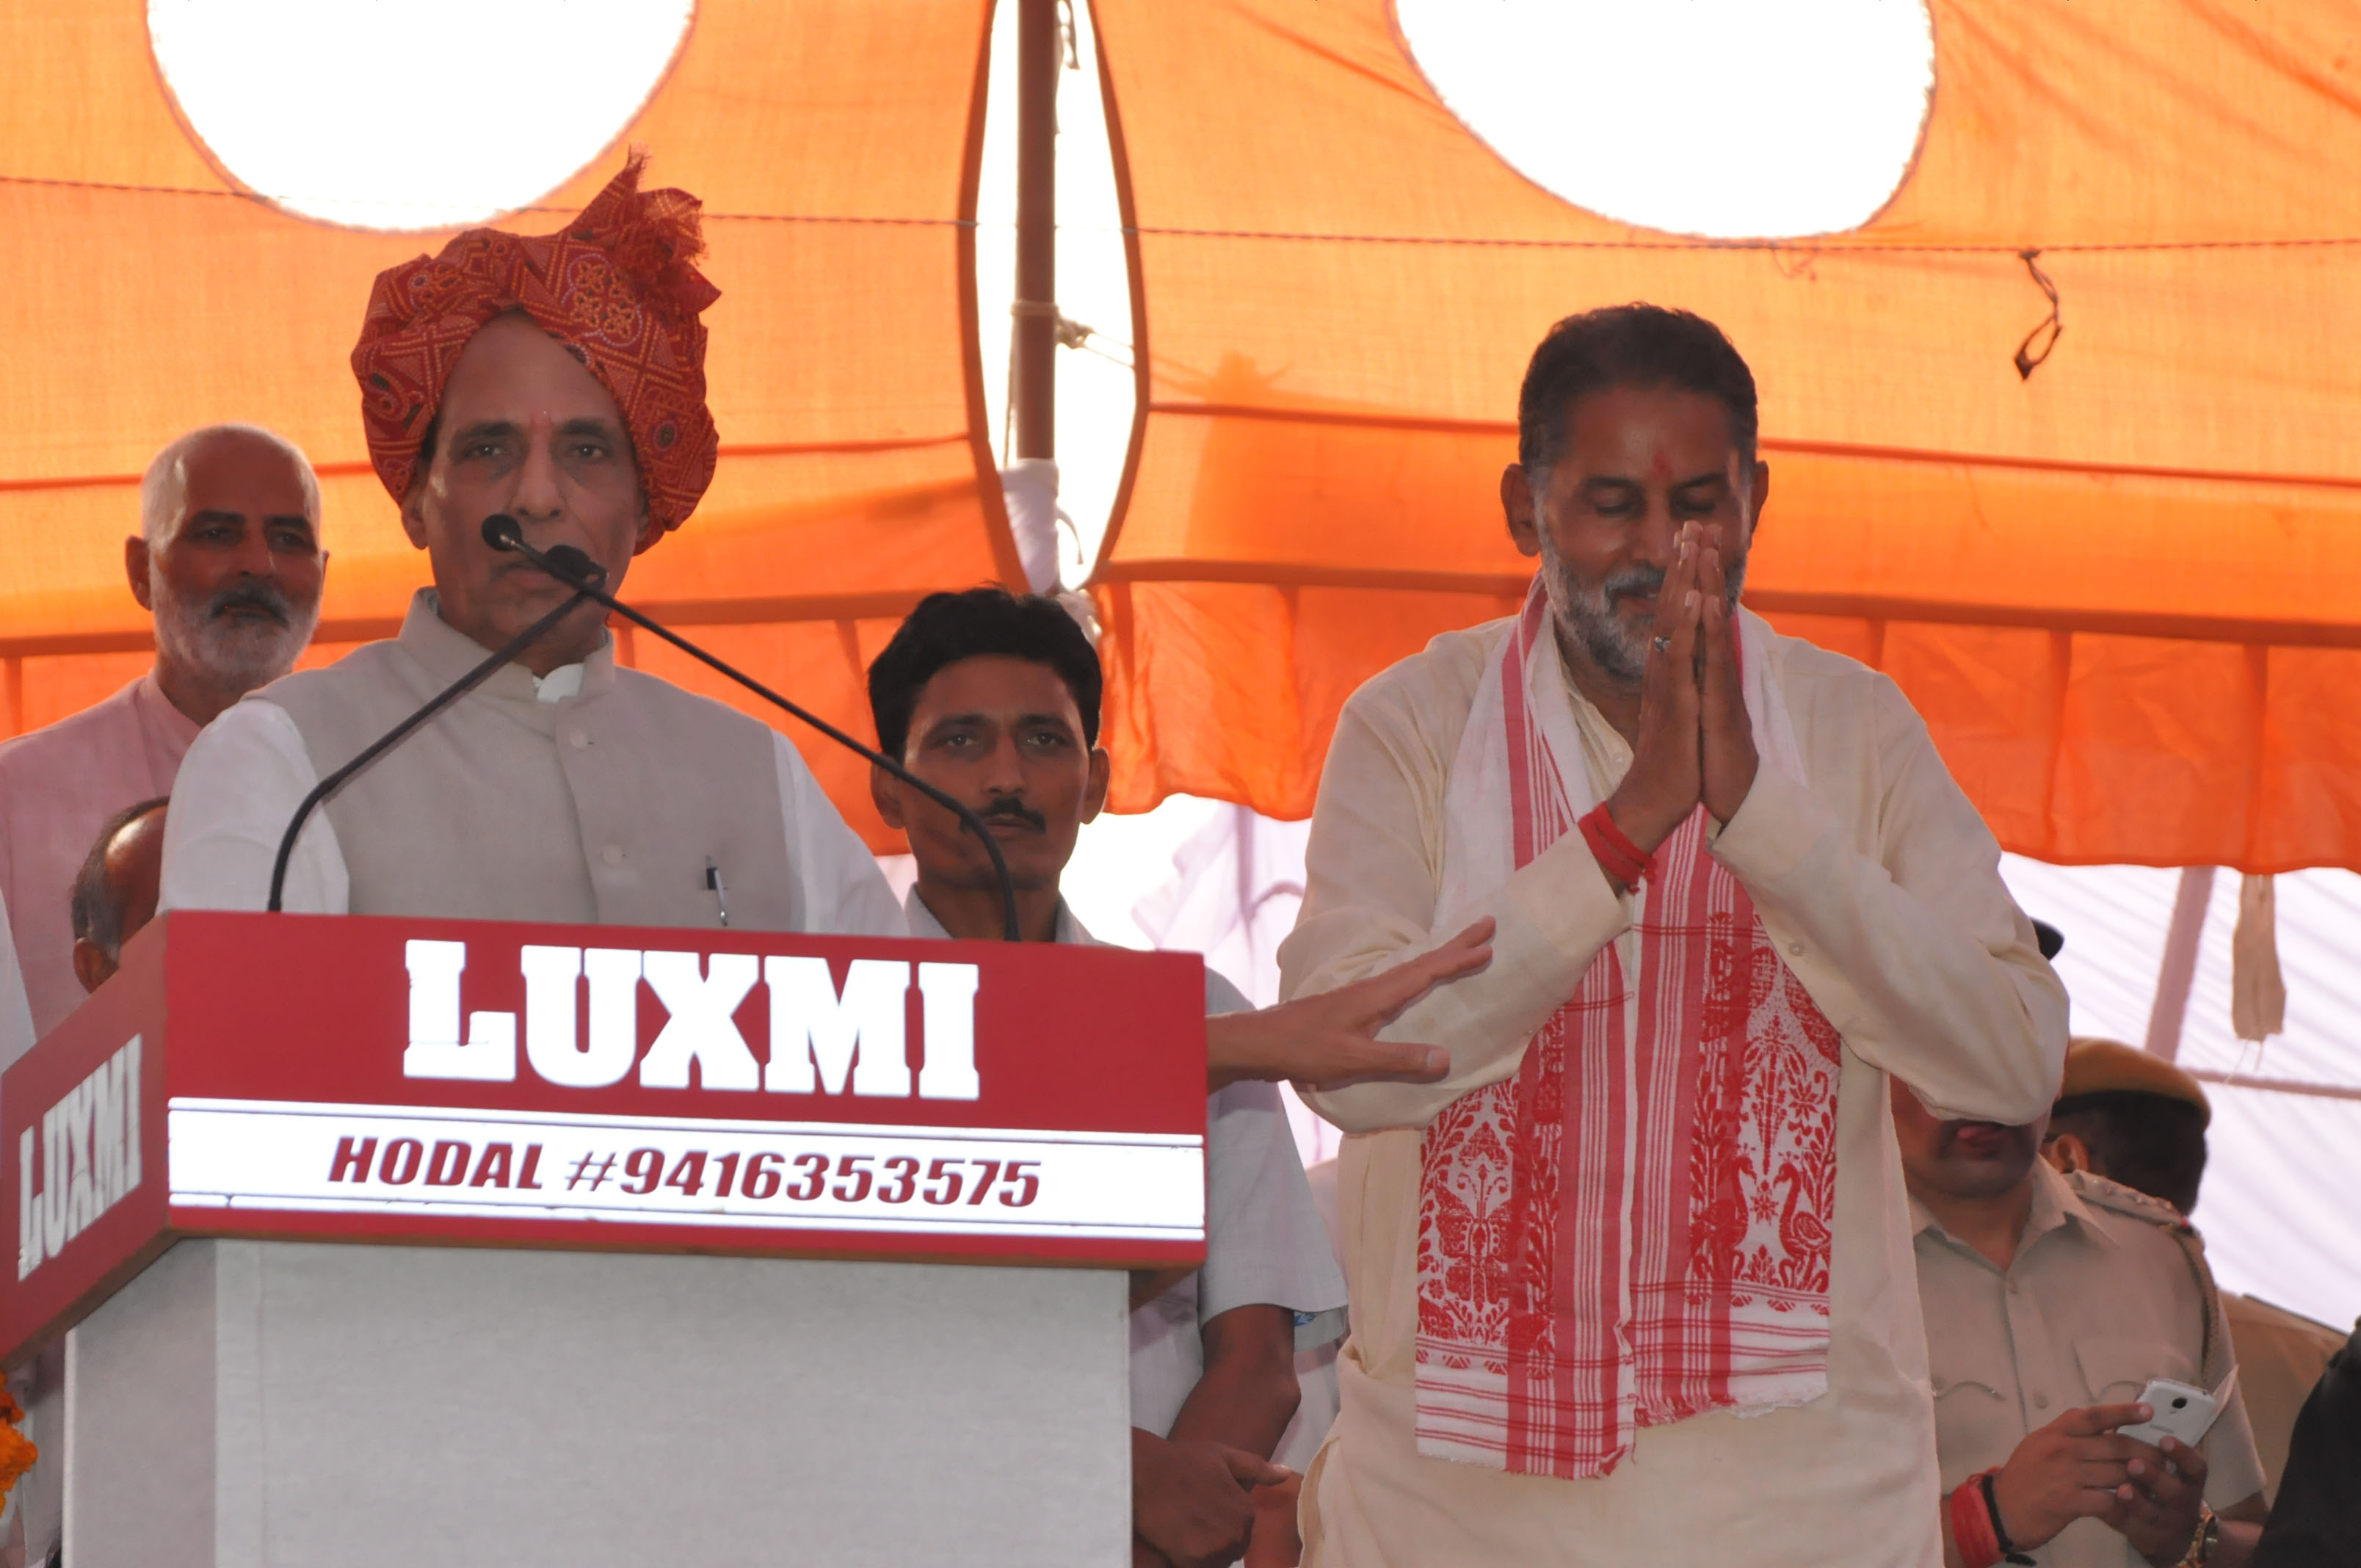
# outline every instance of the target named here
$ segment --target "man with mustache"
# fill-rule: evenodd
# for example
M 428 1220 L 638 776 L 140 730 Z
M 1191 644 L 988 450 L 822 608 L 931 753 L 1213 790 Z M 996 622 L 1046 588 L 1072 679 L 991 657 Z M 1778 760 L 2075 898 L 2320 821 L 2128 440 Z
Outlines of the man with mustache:
M 132 596 L 152 615 L 157 652 L 151 668 L 102 703 L 0 746 L 0 877 L 32 1032 L 25 1047 L 60 1025 L 86 995 L 75 958 L 74 884 L 101 827 L 130 805 L 170 794 L 185 753 L 202 729 L 245 695 L 287 674 L 309 642 L 318 618 L 328 554 L 320 545 L 320 488 L 306 455 L 280 435 L 252 425 L 219 424 L 191 431 L 166 444 L 150 462 L 140 483 L 141 532 L 125 541 L 125 565 Z M 31 1416 L 30 1435 L 56 1453 L 64 1365 L 61 1344 L 45 1353 L 16 1386 Z M 34 1562 L 56 1536 L 62 1465 L 52 1460 L 28 1474 L 16 1530 L 30 1530 Z M 0 1042 L 0 1067 L 20 1054 Z
M 258 427 L 225 423 L 189 432 L 165 446 L 149 465 L 140 487 L 142 532 L 124 543 L 130 591 L 153 618 L 157 656 L 148 671 L 96 706 L 0 747 L 0 890 L 5 894 L 35 1026 L 44 1036 L 85 995 L 75 971 L 70 900 L 76 876 L 101 825 L 126 806 L 170 793 L 183 756 L 202 728 L 246 695 L 286 674 L 307 646 L 318 619 L 327 556 L 320 543 L 320 491 L 310 463 L 290 442 Z
M 1298 1403 L 1292 1355 L 1341 1333 L 1344 1290 L 1273 1083 L 1231 1077 L 1218 1039 L 1208 1106 L 1207 1260 L 1202 1268 L 1134 1281 L 1131 1370 L 1136 1563 L 1191 1565 L 1235 1562 L 1257 1517 L 1255 1489 L 1285 1483 L 1290 1473 L 1267 1462 Z M 1109 788 L 1109 757 L 1096 746 L 1103 676 L 1094 650 L 1056 600 L 982 588 L 924 599 L 873 663 L 868 683 L 881 751 L 973 808 L 991 828 L 1008 863 L 1026 940 L 1092 943 L 1061 898 L 1059 882 L 1082 824 L 1097 817 Z M 913 937 L 998 939 L 1004 931 L 999 887 L 986 854 L 952 815 L 883 771 L 873 771 L 873 796 L 886 822 L 906 832 L 918 872 L 906 909 Z M 1305 1015 L 1285 1007 L 1249 1016 L 1246 1000 L 1222 976 L 1207 971 L 1207 1013 L 1285 1036 Z M 1447 948 L 1439 963 L 1400 978 L 1418 988 L 1467 966 Z M 1388 1016 L 1409 999 L 1400 994 L 1378 1003 Z
M 1982 1568 L 2004 1556 L 2056 1568 L 2128 1568 L 2246 1563 L 2266 1517 L 2262 1472 L 2242 1394 L 2235 1389 L 2195 1449 L 2169 1437 L 2153 1446 L 2120 1431 L 2155 1413 L 2138 1400 L 2149 1379 L 2162 1377 L 2209 1390 L 2220 1387 L 2235 1365 L 2235 1346 L 2196 1234 L 2169 1203 L 2081 1170 L 2061 1174 L 2038 1157 L 2048 1115 L 2017 1126 L 1986 1120 L 1938 1120 L 1897 1080 L 1890 1098 L 1907 1191 L 1935 1402 L 1946 1561 Z
M 2082 1171 L 2166 1201 L 2186 1217 L 2194 1212 L 2206 1164 L 2210 1102 L 2202 1084 L 2169 1060 L 2122 1042 L 2081 1036 L 2070 1043 L 2059 1096 L 2049 1116 L 2043 1157 L 2063 1174 Z M 2241 1372 L 2240 1393 L 2262 1463 L 2266 1502 L 2274 1498 L 2298 1412 L 2346 1338 L 2323 1325 L 2255 1298 L 2226 1291 L 2220 1293 L 2229 1333 L 2237 1350 Z
M 1541 567 L 1519 616 L 1446 636 L 1363 685 L 1341 713 L 1315 807 L 1300 925 L 1280 951 L 1283 995 L 1307 997 L 1421 955 L 1472 917 L 1497 918 L 1491 967 L 1411 1006 L 1392 1028 L 1450 1051 L 1451 1072 L 1433 1085 L 1362 1084 L 1310 1096 L 1346 1136 L 1337 1174 L 1353 1329 L 1337 1364 L 1341 1410 L 1303 1493 L 1308 1563 L 1936 1563 L 1936 1456 L 1905 1200 L 1890 1141 L 1887 1085 L 1897 1079 L 1938 1113 L 2026 1123 L 2048 1107 L 2065 1043 L 2065 996 L 1998 875 L 1999 850 L 1891 680 L 1773 629 L 1737 604 L 1769 489 L 1752 375 L 1724 334 L 1695 314 L 1633 304 L 1586 313 L 1553 326 L 1531 359 L 1519 400 L 1519 453 L 1499 484 L 1510 535 Z
M 699 272 L 699 203 L 683 191 L 641 191 L 635 156 L 579 217 L 555 233 L 531 237 L 478 228 L 379 277 L 352 359 L 372 463 L 433 572 L 396 637 L 278 684 L 225 713 L 189 752 L 166 827 L 163 908 L 264 908 L 279 841 L 299 801 L 325 775 L 570 597 L 569 589 L 481 537 L 487 516 L 511 514 L 534 546 L 582 549 L 620 592 L 632 559 L 688 521 L 715 473 L 719 437 L 706 402 L 704 311 L 719 293 Z M 473 691 L 355 777 L 311 817 L 291 855 L 283 906 L 291 911 L 901 935 L 901 916 L 870 853 L 843 822 L 785 735 L 744 714 L 619 664 L 602 609 L 585 602 Z

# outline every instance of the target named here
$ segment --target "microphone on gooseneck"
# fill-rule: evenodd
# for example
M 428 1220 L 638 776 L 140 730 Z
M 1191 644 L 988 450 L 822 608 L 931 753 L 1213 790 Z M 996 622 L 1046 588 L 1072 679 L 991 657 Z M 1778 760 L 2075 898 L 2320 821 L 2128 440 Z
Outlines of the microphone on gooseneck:
M 291 818 L 280 841 L 272 872 L 267 907 L 269 913 L 281 913 L 283 887 L 296 839 L 310 814 L 357 773 L 515 658 L 591 598 L 578 589 L 561 605 L 529 626 L 346 763 L 324 778 L 307 794 Z
M 980 817 L 970 807 L 944 791 L 915 776 L 899 762 L 876 751 L 603 590 L 607 571 L 577 547 L 559 543 L 544 553 L 526 543 L 519 521 L 506 513 L 496 513 L 485 519 L 481 532 L 486 543 L 498 550 L 513 551 L 539 569 L 585 597 L 657 636 L 871 762 L 953 813 L 983 843 L 994 870 L 1001 896 L 1005 939 L 1014 943 L 1023 939 L 1013 883 L 1002 849 Z

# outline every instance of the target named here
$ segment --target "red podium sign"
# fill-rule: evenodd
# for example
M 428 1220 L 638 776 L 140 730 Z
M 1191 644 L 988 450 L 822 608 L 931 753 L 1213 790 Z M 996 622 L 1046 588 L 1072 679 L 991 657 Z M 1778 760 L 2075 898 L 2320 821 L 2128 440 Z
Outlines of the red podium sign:
M 433 920 L 178 912 L 159 919 L 128 944 L 121 973 L 0 1078 L 0 1226 L 9 1227 L 16 1266 L 0 1299 L 0 1358 L 12 1362 L 71 1324 L 181 1235 L 306 1237 L 625 1250 L 851 1255 L 1134 1267 L 1192 1263 L 1203 1257 L 1204 1058 L 1202 965 L 1195 957 L 1106 948 Z

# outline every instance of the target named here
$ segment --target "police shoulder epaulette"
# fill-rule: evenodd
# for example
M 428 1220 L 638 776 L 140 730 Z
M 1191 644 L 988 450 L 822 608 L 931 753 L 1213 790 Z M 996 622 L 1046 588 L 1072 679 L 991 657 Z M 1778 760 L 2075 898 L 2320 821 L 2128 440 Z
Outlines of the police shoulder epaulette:
M 2122 1184 L 2083 1170 L 2067 1173 L 2067 1183 L 2085 1202 L 2111 1212 L 2135 1217 L 2167 1229 L 2191 1230 L 2186 1217 L 2171 1203 Z
M 2090 1206 L 2144 1221 L 2165 1231 L 2178 1245 L 2202 1306 L 2202 1328 L 2198 1357 L 2202 1379 L 2207 1387 L 2214 1387 L 2227 1372 L 2230 1363 L 2230 1339 L 2218 1288 L 2210 1272 L 2202 1236 L 2175 1205 L 2116 1182 L 2079 1170 L 2066 1175 L 2070 1188 Z

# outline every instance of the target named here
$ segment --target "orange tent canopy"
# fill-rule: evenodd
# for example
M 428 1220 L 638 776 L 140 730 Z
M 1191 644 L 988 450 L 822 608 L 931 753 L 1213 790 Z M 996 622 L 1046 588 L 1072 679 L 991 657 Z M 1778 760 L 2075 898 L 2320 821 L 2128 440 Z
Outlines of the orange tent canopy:
M 901 614 L 926 591 L 988 579 L 1021 581 L 984 437 L 972 258 L 989 0 L 703 0 L 669 73 L 614 144 L 568 183 L 501 224 L 533 232 L 561 224 L 612 174 L 626 142 L 652 148 L 651 184 L 681 185 L 703 197 L 719 303 L 711 310 L 710 388 L 723 450 L 717 480 L 692 521 L 634 565 L 631 597 L 858 734 L 870 730 L 861 674 Z M 122 539 L 138 530 L 137 482 L 152 453 L 180 431 L 224 419 L 259 422 L 302 444 L 321 469 L 332 569 L 315 664 L 392 630 L 426 569 L 367 465 L 348 356 L 375 272 L 445 242 L 449 232 L 386 234 L 338 228 L 290 214 L 237 184 L 184 125 L 151 57 L 143 4 L 0 0 L 0 272 L 13 280 L 0 298 L 0 534 L 10 568 L 0 583 L 0 736 L 38 727 L 96 700 L 147 665 L 148 624 L 123 586 Z M 838 802 L 881 848 L 900 847 L 869 811 L 863 766 L 782 718 Z M 622 637 L 623 658 L 773 718 L 652 639 Z M 390 134 L 398 134 L 401 104 L 378 103 Z
M 1775 244 L 1710 242 L 1621 226 L 1532 185 L 1455 119 L 1419 71 L 1383 0 L 1093 0 L 1133 250 L 1142 425 L 1094 582 L 1106 624 L 1118 810 L 1185 791 L 1306 816 L 1339 705 L 1361 681 L 1444 630 L 1509 612 L 1532 570 L 1508 544 L 1495 499 L 1525 356 L 1554 319 L 1637 298 L 1693 308 L 1723 325 L 1755 368 L 1773 484 L 1747 597 L 1779 625 L 1885 670 L 1925 714 L 1949 764 L 2007 848 L 2056 861 L 2361 867 L 2361 382 L 2349 363 L 2361 322 L 2361 182 L 2336 176 L 2361 164 L 2361 10 L 2298 0 L 1936 0 L 1934 104 L 1914 169 L 1887 207 L 1858 232 Z M 2021 379 L 2011 355 L 2048 309 L 2021 251 L 2057 285 L 2065 333 L 2046 365 Z

